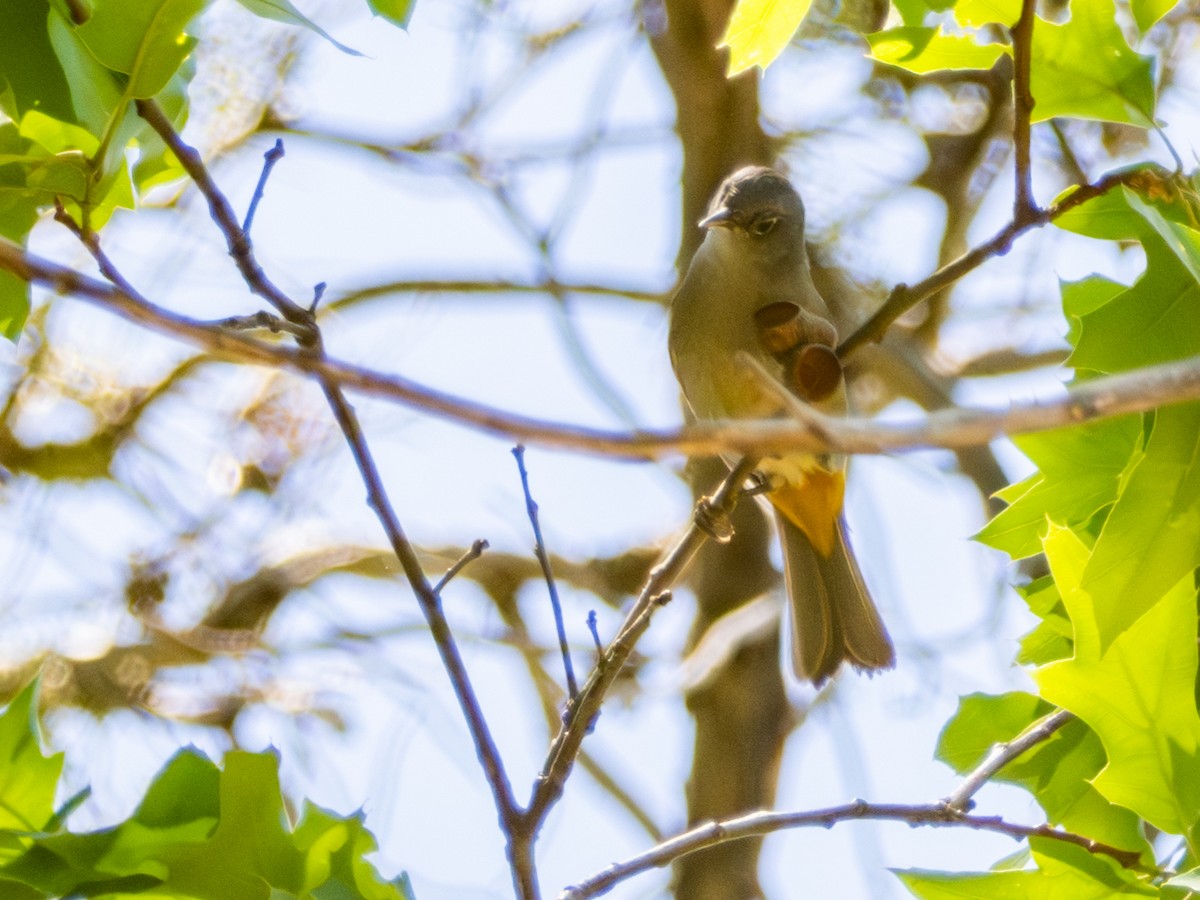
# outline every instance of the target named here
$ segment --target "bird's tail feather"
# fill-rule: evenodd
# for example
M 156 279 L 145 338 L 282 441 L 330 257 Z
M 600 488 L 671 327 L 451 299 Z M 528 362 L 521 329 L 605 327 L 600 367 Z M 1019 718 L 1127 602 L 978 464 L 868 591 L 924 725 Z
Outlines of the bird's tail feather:
M 792 615 L 792 660 L 796 675 L 819 686 L 836 672 L 843 659 L 859 670 L 876 670 L 892 667 L 896 661 L 893 646 L 847 543 L 844 520 L 838 517 L 834 544 L 828 556 L 817 551 L 806 534 L 785 516 L 777 515 L 785 563 L 785 577 Z

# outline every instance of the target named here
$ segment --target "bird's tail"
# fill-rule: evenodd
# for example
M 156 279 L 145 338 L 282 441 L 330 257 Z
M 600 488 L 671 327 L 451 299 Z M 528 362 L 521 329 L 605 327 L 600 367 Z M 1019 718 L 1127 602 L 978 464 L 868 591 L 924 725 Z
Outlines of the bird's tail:
M 861 672 L 889 668 L 895 664 L 894 648 L 868 591 L 847 542 L 844 520 L 838 516 L 830 554 L 818 551 L 805 533 L 785 515 L 777 514 L 785 564 L 785 579 L 791 608 L 793 665 L 796 675 L 819 686 L 834 674 L 844 659 Z

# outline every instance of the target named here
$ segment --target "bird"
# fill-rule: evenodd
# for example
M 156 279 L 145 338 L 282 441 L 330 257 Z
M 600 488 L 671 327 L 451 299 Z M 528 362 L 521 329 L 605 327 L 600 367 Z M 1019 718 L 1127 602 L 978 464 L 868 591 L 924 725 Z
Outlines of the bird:
M 718 188 L 700 225 L 706 234 L 671 302 L 668 344 L 671 362 L 689 412 L 696 421 L 775 417 L 782 413 L 780 397 L 744 364 L 743 353 L 759 362 L 768 372 L 806 398 L 823 413 L 848 414 L 845 380 L 833 349 L 838 342 L 829 309 L 812 280 L 805 240 L 805 211 L 800 196 L 788 179 L 770 167 L 748 166 L 732 173 Z M 871 672 L 895 666 L 895 650 L 849 545 L 844 510 L 846 459 L 837 455 L 788 452 L 763 458 L 757 468 L 781 539 L 790 616 L 792 670 L 798 678 L 820 687 L 846 662 L 859 671 Z M 767 341 L 763 323 L 779 320 L 779 310 L 794 312 L 792 330 L 808 340 L 792 348 Z M 818 362 L 818 378 L 803 373 L 805 357 Z

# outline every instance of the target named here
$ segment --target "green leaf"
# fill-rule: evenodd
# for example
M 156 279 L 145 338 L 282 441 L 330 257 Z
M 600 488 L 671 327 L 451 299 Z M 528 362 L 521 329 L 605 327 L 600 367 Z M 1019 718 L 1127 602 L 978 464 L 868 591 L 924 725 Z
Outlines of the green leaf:
M 1159 410 L 1143 456 L 1133 464 L 1125 485 L 1102 530 L 1083 575 L 1082 587 L 1093 600 L 1098 638 L 1104 649 L 1200 563 L 1200 404 L 1188 404 Z
M 1037 626 L 1022 637 L 1016 662 L 1022 665 L 1041 665 L 1070 656 L 1073 652 L 1073 629 L 1053 578 L 1047 575 L 1023 586 L 1016 587 L 1016 591 L 1025 601 L 1031 612 L 1041 620 Z
M 28 853 L 0 869 L 0 878 L 16 879 L 40 888 L 46 896 L 148 893 L 152 897 L 202 897 L 206 900 L 244 900 L 306 896 L 344 900 L 399 900 L 407 896 L 399 886 L 385 882 L 364 858 L 377 847 L 358 815 L 343 819 L 307 804 L 303 823 L 293 832 L 288 829 L 278 782 L 277 761 L 273 754 L 229 753 L 223 772 L 194 749 L 179 751 L 155 779 L 134 816 L 113 828 L 86 834 L 61 833 L 36 837 Z
M 1191 870 L 1177 875 L 1169 879 L 1165 883 L 1166 885 L 1200 893 L 1200 868 L 1196 868 Z
M 15 121 L 20 121 L 26 112 L 35 110 L 67 122 L 75 121 L 68 80 L 59 63 L 49 39 L 46 25 L 50 9 L 47 0 L 5 0 L 0 7 L 0 109 Z
M 368 0 L 368 4 L 374 14 L 382 17 L 402 28 L 406 29 L 416 5 L 416 0 Z
M 944 34 L 940 28 L 902 26 L 866 36 L 874 59 L 919 74 L 948 70 L 989 70 L 1006 50 L 1001 44 L 979 44 L 969 36 Z
M 129 77 L 125 95 L 135 98 L 149 98 L 161 91 L 194 47 L 196 40 L 184 35 L 184 29 L 206 4 L 208 0 L 103 0 L 97 3 L 89 20 L 77 28 L 77 34 L 102 65 Z
M 1115 20 L 1115 8 L 1111 0 L 1078 0 L 1070 5 L 1071 20 L 1061 25 L 1038 19 L 1034 25 L 1031 51 L 1031 91 L 1035 100 L 1032 122 L 1040 122 L 1059 116 L 1123 123 L 1147 127 L 1153 127 L 1155 96 L 1152 70 L 1154 58 L 1135 53 L 1129 46 Z
M 1054 220 L 1054 226 L 1067 231 L 1102 240 L 1136 240 L 1145 232 L 1145 224 L 1129 205 L 1127 192 L 1122 189 L 1108 191 L 1069 210 Z M 1078 189 L 1072 187 L 1058 196 L 1055 201 L 1060 201 Z
M 1130 5 L 1136 25 L 1141 33 L 1145 33 L 1168 12 L 1178 4 L 1179 0 L 1132 0 Z
M 1097 309 L 1081 317 L 1081 330 L 1078 345 L 1068 361 L 1069 365 L 1106 372 L 1115 372 L 1188 357 L 1200 352 L 1200 233 L 1166 218 L 1131 192 L 1125 191 L 1125 202 L 1140 224 L 1140 235 L 1147 257 L 1145 272 L 1133 286 Z
M 289 0 L 237 0 L 241 5 L 257 16 L 305 28 L 320 36 L 344 53 L 355 56 L 363 56 L 360 52 L 340 43 L 315 23 L 302 14 Z
M 1033 871 L 997 871 L 986 873 L 951 874 L 918 870 L 896 871 L 897 875 L 915 896 L 932 900 L 963 900 L 968 897 L 986 900 L 1099 900 L 1117 895 L 1158 896 L 1158 890 L 1103 855 L 1090 853 L 1082 847 L 1048 838 L 1032 838 L 1029 845 L 1038 868 Z
M 62 754 L 44 755 L 41 749 L 41 735 L 36 716 L 37 683 L 33 682 L 21 691 L 0 717 L 0 829 L 31 833 L 39 830 L 54 818 L 54 798 L 62 768 Z
M 1049 664 L 1034 674 L 1045 699 L 1075 713 L 1099 735 L 1108 763 L 1092 784 L 1111 802 L 1130 809 L 1159 828 L 1174 834 L 1185 834 L 1200 814 L 1200 789 L 1195 774 L 1200 763 L 1200 723 L 1194 693 L 1197 665 L 1195 591 L 1190 574 L 1103 650 L 1100 645 L 1089 595 L 1079 580 L 1088 558 L 1087 548 L 1067 529 L 1053 528 L 1046 542 L 1047 557 L 1076 629 L 1074 658 Z
M 112 119 L 126 114 L 123 84 L 115 72 L 100 63 L 80 37 L 76 28 L 55 12 L 49 18 L 49 35 L 56 54 L 61 63 L 71 88 L 73 105 L 80 124 L 98 138 L 110 129 Z
M 944 728 L 938 742 L 935 757 L 950 765 L 958 774 L 966 774 L 982 761 L 994 744 L 1010 740 L 1036 720 L 1053 711 L 1053 707 L 1034 695 L 1020 691 L 997 696 L 976 693 L 960 698 L 957 711 Z
M 1106 762 L 1099 739 L 1080 720 L 1069 722 L 1047 739 L 1008 763 L 992 780 L 1020 785 L 1034 795 L 1050 822 L 1110 844 L 1133 850 L 1149 852 L 1137 815 L 1106 800 L 1090 783 Z M 960 700 L 958 712 L 948 723 L 939 740 L 937 756 L 964 775 L 981 763 L 995 744 L 1010 741 L 1053 710 L 1052 706 L 1034 695 L 1016 692 L 998 696 L 972 695 Z
M 1082 317 L 1098 309 L 1126 290 L 1127 286 L 1098 275 L 1093 275 L 1075 282 L 1060 282 L 1063 310 L 1069 324 L 1067 342 L 1073 347 L 1077 346 L 1080 337 Z
M 8 272 L 0 272 L 0 335 L 12 342 L 16 342 L 20 335 L 26 321 L 31 305 L 29 284 Z
M 1041 537 L 1048 518 L 1071 527 L 1089 520 L 1099 509 L 1116 501 L 1121 476 L 1141 438 L 1141 417 L 1132 415 L 1015 438 L 1015 443 L 1039 468 L 1040 474 L 1028 489 L 989 522 L 975 537 L 983 543 L 1008 553 L 1016 560 L 1041 552 Z
M 738 0 L 719 46 L 729 48 L 730 54 L 727 74 L 731 77 L 756 66 L 764 70 L 782 53 L 810 7 L 812 0 Z
M 892 7 L 900 14 L 902 22 L 907 26 L 920 26 L 924 24 L 925 18 L 932 8 L 922 0 L 893 0 Z
M 1017 897 L 1026 900 L 1105 900 L 1117 893 L 1129 893 L 1153 895 L 1154 891 L 1144 891 L 1132 886 L 1116 890 L 1109 882 L 1099 881 L 1080 871 L 1068 869 L 1057 873 L 1047 873 L 1040 870 L 957 874 L 917 870 L 895 871 L 896 875 L 915 896 L 927 900 L 1012 900 Z
M 960 0 L 954 6 L 955 19 L 962 26 L 968 28 L 981 28 L 990 24 L 998 24 L 1007 27 L 1012 26 L 1020 16 L 1021 8 L 1021 0 Z

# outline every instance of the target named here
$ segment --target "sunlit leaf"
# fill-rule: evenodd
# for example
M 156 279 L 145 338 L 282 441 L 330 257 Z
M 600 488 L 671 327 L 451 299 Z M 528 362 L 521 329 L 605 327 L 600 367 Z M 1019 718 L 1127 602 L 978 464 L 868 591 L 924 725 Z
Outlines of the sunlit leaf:
M 208 0 L 104 0 L 97 4 L 90 19 L 76 29 L 80 38 L 103 66 L 128 76 L 129 80 L 125 92 L 128 97 L 147 98 L 159 93 L 194 47 L 195 40 L 184 35 L 184 29 L 206 4 Z
M 719 46 L 730 48 L 728 75 L 733 76 L 756 66 L 764 70 L 782 53 L 810 7 L 812 0 L 738 0 Z
M 278 783 L 278 761 L 272 754 L 228 753 L 223 771 L 194 749 L 177 752 L 154 780 L 133 817 L 111 828 L 86 834 L 60 833 L 36 837 L 29 852 L 0 868 L 0 877 L 22 881 L 55 896 L 75 893 L 95 895 L 100 885 L 105 895 L 147 895 L 157 897 L 203 897 L 207 900 L 253 900 L 287 896 L 360 900 L 403 900 L 409 896 L 402 884 L 384 881 L 364 857 L 377 849 L 374 839 L 362 825 L 361 816 L 339 817 L 306 803 L 303 822 L 293 831 L 288 824 Z
M 30 288 L 28 284 L 5 270 L 0 273 L 0 335 L 10 341 L 16 341 L 22 331 L 30 309 Z
M 1184 834 L 1200 816 L 1200 786 L 1196 782 L 1200 728 L 1194 693 L 1197 666 L 1195 593 L 1190 574 L 1105 648 L 1100 647 L 1090 597 L 1080 580 L 1089 553 L 1067 529 L 1052 529 L 1045 549 L 1076 628 L 1076 656 L 1050 664 L 1035 673 L 1044 698 L 1075 713 L 1099 735 L 1107 757 L 1107 766 L 1092 782 L 1108 800 L 1134 811 L 1161 829 Z
M 1073 347 L 1077 346 L 1080 337 L 1082 317 L 1093 312 L 1127 290 L 1127 285 L 1096 275 L 1074 282 L 1060 282 L 1063 311 L 1068 320 L 1067 342 Z
M 893 870 L 912 894 L 924 900 L 1011 900 L 1016 897 L 1025 900 L 1104 900 L 1118 894 L 1157 896 L 1157 891 L 1150 887 L 1137 884 L 1131 875 L 1124 877 L 1105 870 L 1092 860 L 1079 859 L 1088 869 L 1044 864 L 1035 871 L 1004 871 L 980 873 L 947 873 L 918 870 Z M 1088 852 L 1080 848 L 1074 848 L 1086 857 Z
M 1137 54 L 1130 48 L 1115 20 L 1115 8 L 1110 0 L 1089 0 L 1070 4 L 1070 20 L 1061 25 L 1039 20 L 1035 23 L 1031 52 L 1031 91 L 1035 100 L 1032 119 L 1037 123 L 1061 116 L 1149 126 L 1153 125 L 1155 98 L 1152 57 Z
M 1145 33 L 1168 12 L 1178 4 L 1180 0 L 1131 0 L 1130 7 L 1136 24 L 1140 32 Z
M 1021 692 L 1012 692 L 1002 695 L 971 694 L 960 698 L 956 713 L 948 722 L 939 737 L 936 753 L 936 757 L 951 766 L 960 774 L 965 774 L 980 763 L 994 744 L 1011 739 L 1033 722 L 1052 711 L 1053 707 L 1034 695 Z
M 959 0 L 954 6 L 954 15 L 957 22 L 964 27 L 979 28 L 991 24 L 1010 26 L 1016 22 L 1021 13 L 1021 0 Z
M 257 16 L 304 28 L 318 35 L 343 52 L 355 56 L 363 56 L 360 52 L 340 43 L 317 24 L 305 16 L 288 0 L 237 0 L 241 5 Z
M 945 70 L 990 69 L 1006 50 L 999 44 L 979 44 L 969 36 L 944 34 L 940 28 L 902 26 L 868 36 L 872 57 L 879 61 L 919 74 Z
M 22 832 L 40 830 L 54 817 L 54 800 L 63 763 L 63 754 L 44 755 L 41 749 L 41 733 L 36 717 L 37 688 L 35 682 L 23 689 L 0 716 L 0 829 Z
M 1027 490 L 1011 500 L 1009 506 L 998 514 L 976 535 L 977 539 L 1016 558 L 1023 558 L 1041 552 L 1041 537 L 1045 530 L 1047 517 L 1071 526 L 1086 521 L 1104 506 L 1116 501 L 1120 477 L 1141 438 L 1140 416 L 1126 416 L 1042 433 L 1017 437 L 1014 442 L 1039 468 L 1040 474 Z
M 416 0 L 368 0 L 368 4 L 373 13 L 384 18 L 402 28 L 406 28 L 415 9 Z
M 1093 599 L 1101 646 L 1106 647 L 1200 562 L 1200 405 L 1190 404 L 1158 410 L 1143 458 L 1137 461 L 1099 536 L 1083 577 L 1083 587 Z

